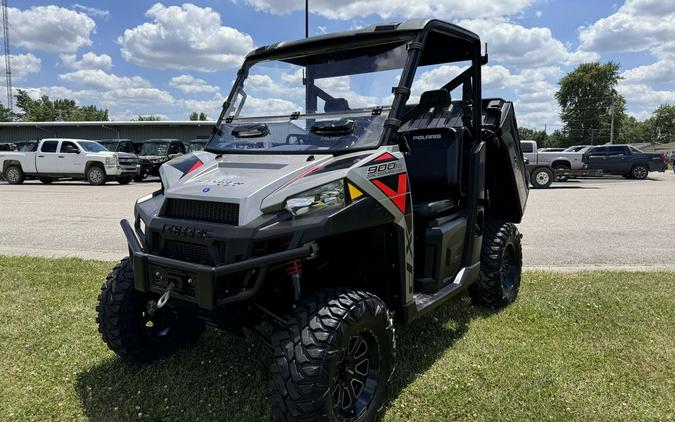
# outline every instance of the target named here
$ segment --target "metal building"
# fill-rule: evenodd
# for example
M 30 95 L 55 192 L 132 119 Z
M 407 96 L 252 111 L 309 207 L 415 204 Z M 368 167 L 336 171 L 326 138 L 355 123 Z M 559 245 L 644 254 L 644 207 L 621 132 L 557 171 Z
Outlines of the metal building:
M 208 138 L 216 121 L 122 121 L 86 122 L 0 122 L 0 143 L 4 143 L 31 140 L 37 140 L 54 137 L 96 140 L 107 139 L 129 139 L 135 142 L 141 142 L 148 139 L 159 138 L 173 138 L 185 141 Z

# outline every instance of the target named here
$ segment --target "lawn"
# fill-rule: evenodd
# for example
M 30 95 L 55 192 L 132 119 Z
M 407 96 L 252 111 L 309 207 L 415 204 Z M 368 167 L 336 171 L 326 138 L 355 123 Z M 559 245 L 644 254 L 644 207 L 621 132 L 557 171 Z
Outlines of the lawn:
M 675 420 L 675 273 L 645 273 L 595 272 L 570 274 L 531 272 L 525 274 L 519 300 L 500 313 L 490 313 L 471 307 L 464 296 L 409 326 L 397 328 L 398 362 L 385 421 L 440 421 L 455 420 L 504 421 Z M 243 421 L 268 419 L 267 378 L 268 355 L 257 340 L 209 330 L 195 348 L 146 367 L 126 365 L 110 352 L 99 339 L 94 321 L 96 296 L 111 263 L 66 259 L 0 258 L 0 356 L 0 420 L 222 420 Z

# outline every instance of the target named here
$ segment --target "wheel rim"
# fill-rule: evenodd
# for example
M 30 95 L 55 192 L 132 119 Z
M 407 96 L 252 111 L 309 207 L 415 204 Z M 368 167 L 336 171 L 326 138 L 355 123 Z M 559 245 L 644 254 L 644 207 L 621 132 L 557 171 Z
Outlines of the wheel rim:
M 647 173 L 647 170 L 643 167 L 639 166 L 641 167 L 637 167 L 633 170 L 633 174 L 635 178 L 641 178 L 639 179 L 646 177 Z
M 550 178 L 547 172 L 542 171 L 537 173 L 535 179 L 539 185 L 544 185 L 548 183 L 550 179 Z
M 175 328 L 178 321 L 178 316 L 176 311 L 169 305 L 161 309 L 156 309 L 151 312 L 150 309 L 150 303 L 148 306 L 141 314 L 141 322 L 143 326 L 143 332 L 151 341 L 162 342 L 171 339 L 175 333 Z
M 20 176 L 19 172 L 16 168 L 12 168 L 7 171 L 6 177 L 8 182 L 15 182 L 19 180 Z
M 372 334 L 367 332 L 363 332 L 358 334 L 351 336 L 346 347 L 342 351 L 336 369 L 335 383 L 332 390 L 333 407 L 334 415 L 340 420 L 354 420 L 363 414 L 369 407 L 377 390 L 380 369 L 379 348 Z
M 509 291 L 512 290 L 520 278 L 521 269 L 518 260 L 518 255 L 515 246 L 510 243 L 506 245 L 502 254 L 502 261 L 500 271 L 502 285 L 505 291 Z
M 102 179 L 102 174 L 100 169 L 96 168 L 90 171 L 89 176 L 90 181 L 94 183 L 100 183 Z

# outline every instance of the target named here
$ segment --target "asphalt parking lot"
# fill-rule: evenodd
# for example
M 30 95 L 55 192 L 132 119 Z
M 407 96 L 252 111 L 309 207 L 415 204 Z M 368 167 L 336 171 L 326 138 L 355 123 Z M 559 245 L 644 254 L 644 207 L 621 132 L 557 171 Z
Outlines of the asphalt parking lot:
M 619 178 L 586 179 L 554 184 L 549 190 L 531 190 L 525 219 L 520 227 L 524 237 L 524 265 L 529 268 L 568 270 L 596 268 L 653 269 L 675 269 L 675 214 L 671 206 L 675 190 L 675 174 L 671 173 L 652 173 L 648 180 L 638 181 Z M 71 256 L 103 260 L 116 260 L 126 254 L 126 244 L 118 223 L 121 218 L 132 218 L 134 200 L 159 188 L 159 182 L 149 182 L 122 186 L 112 182 L 98 188 L 81 182 L 59 182 L 47 186 L 35 181 L 16 186 L 0 182 L 0 254 L 57 257 Z

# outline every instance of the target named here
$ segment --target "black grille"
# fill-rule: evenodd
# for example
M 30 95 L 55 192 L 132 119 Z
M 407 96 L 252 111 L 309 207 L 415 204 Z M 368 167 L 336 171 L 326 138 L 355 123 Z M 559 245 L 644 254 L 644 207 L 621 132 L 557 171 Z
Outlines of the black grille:
M 212 265 L 213 263 L 209 255 L 208 249 L 206 246 L 174 241 L 168 241 L 165 246 L 164 254 L 166 257 L 200 264 Z
M 224 224 L 237 225 L 239 218 L 239 204 L 177 199 L 169 199 L 164 213 L 167 217 L 190 220 L 197 220 Z
M 134 164 L 138 164 L 138 159 L 134 157 L 118 157 L 118 162 L 119 160 L 120 165 Z

